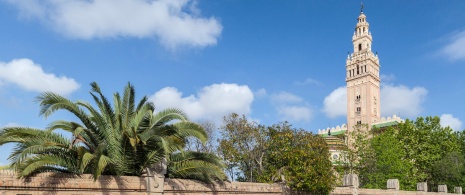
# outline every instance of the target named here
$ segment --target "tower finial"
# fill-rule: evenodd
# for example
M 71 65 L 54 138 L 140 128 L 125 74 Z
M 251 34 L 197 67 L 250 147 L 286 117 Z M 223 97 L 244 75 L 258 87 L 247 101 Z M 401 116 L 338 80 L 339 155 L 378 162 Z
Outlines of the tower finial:
M 360 12 L 363 13 L 363 10 L 364 6 L 362 0 L 361 3 L 361 8 Z

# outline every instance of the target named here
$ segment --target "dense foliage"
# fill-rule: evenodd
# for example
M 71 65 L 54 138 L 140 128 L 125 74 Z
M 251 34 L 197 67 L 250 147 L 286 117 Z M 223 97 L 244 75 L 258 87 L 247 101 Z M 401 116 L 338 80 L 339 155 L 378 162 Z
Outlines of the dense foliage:
M 249 122 L 244 116 L 240 116 L 234 113 L 231 114 L 231 115 L 224 117 L 224 124 L 221 131 L 222 135 L 221 139 L 219 139 L 219 145 L 218 150 L 226 164 L 228 173 L 232 180 L 254 182 L 258 182 L 257 177 L 261 175 L 263 171 L 263 167 L 264 155 L 266 151 L 266 144 L 269 134 L 268 136 L 267 128 L 254 122 Z
M 367 131 L 362 128 L 358 128 L 348 136 L 353 140 L 353 144 L 347 148 L 347 162 L 340 166 L 337 170 L 342 170 L 346 172 L 352 171 L 358 173 L 361 185 L 366 188 L 386 188 L 386 180 L 394 178 L 399 179 L 401 189 L 410 190 L 416 190 L 416 182 L 427 182 L 430 189 L 434 191 L 438 184 L 447 184 L 452 191 L 454 186 L 462 186 L 464 184 L 465 172 L 464 162 L 465 136 L 464 132 L 454 132 L 448 127 L 441 127 L 439 117 L 420 117 L 413 121 L 408 119 L 404 122 L 396 126 L 385 129 L 374 129 L 371 131 Z
M 267 182 L 284 181 L 292 190 L 307 191 L 317 194 L 326 194 L 332 190 L 335 180 L 334 174 L 332 170 L 332 165 L 329 159 L 329 151 L 325 141 L 322 137 L 303 130 L 292 129 L 288 122 L 268 127 L 269 131 L 269 140 L 267 143 L 267 151 L 265 154 L 265 168 L 264 172 L 259 179 L 263 182 Z
M 323 138 L 306 131 L 292 128 L 287 122 L 269 126 L 264 126 L 248 121 L 243 115 L 242 117 L 236 114 L 232 114 L 226 117 L 222 129 L 223 138 L 219 140 L 219 150 L 228 165 L 230 176 L 242 181 L 267 182 L 282 182 L 289 186 L 291 190 L 298 191 L 307 191 L 316 194 L 328 194 L 334 186 L 335 182 L 335 178 L 332 169 L 332 165 L 329 159 L 329 152 L 327 144 Z
M 113 104 L 103 95 L 98 85 L 94 81 L 91 85 L 92 89 L 91 94 L 97 108 L 86 102 L 82 101 L 73 102 L 57 94 L 47 92 L 37 97 L 41 107 L 40 114 L 46 118 L 59 110 L 65 110 L 75 115 L 79 122 L 59 120 L 54 122 L 45 130 L 22 127 L 8 127 L 0 130 L 0 145 L 8 143 L 16 143 L 16 147 L 9 158 L 12 162 L 10 167 L 17 171 L 21 177 L 26 177 L 43 172 L 62 172 L 76 174 L 89 173 L 96 179 L 101 175 L 131 175 L 138 176 L 143 174 L 154 164 L 166 157 L 168 164 L 169 176 L 199 179 L 204 181 L 221 180 L 225 178 L 218 158 L 214 155 L 188 152 L 183 151 L 188 137 L 194 137 L 204 142 L 206 141 L 206 133 L 200 125 L 189 121 L 182 111 L 175 109 L 169 109 L 154 113 L 155 106 L 147 101 L 147 97 L 143 97 L 136 105 L 135 100 L 135 91 L 132 85 L 128 84 L 125 88 L 122 98 L 118 92 L 113 95 Z M 67 138 L 54 130 L 63 130 L 72 134 L 72 139 Z

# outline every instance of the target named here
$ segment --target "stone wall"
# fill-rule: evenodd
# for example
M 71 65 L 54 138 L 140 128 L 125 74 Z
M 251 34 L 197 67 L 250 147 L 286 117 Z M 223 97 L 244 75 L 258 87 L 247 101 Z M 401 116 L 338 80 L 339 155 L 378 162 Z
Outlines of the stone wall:
M 358 188 L 359 186 L 358 176 L 355 174 L 348 174 L 344 175 L 343 182 L 343 187 L 337 187 L 329 194 L 334 195 L 445 195 L 451 193 L 447 193 L 447 185 L 438 185 L 438 192 L 426 192 L 427 188 L 427 182 L 421 182 L 417 183 L 417 191 L 400 191 L 399 179 L 391 179 L 387 180 L 386 185 L 387 190 L 375 189 L 366 189 Z M 455 193 L 452 194 L 462 194 L 462 187 L 455 187 L 454 189 Z
M 283 194 L 283 189 L 281 185 L 277 184 L 234 182 L 221 184 L 211 185 L 191 180 L 175 179 L 164 179 L 163 185 L 158 184 L 156 179 L 152 179 L 158 175 L 150 177 L 120 176 L 102 176 L 95 182 L 90 175 L 83 175 L 80 177 L 73 176 L 69 174 L 61 174 L 45 173 L 26 179 L 18 179 L 16 174 L 12 171 L 6 170 L 0 170 L 0 195 L 43 195 L 47 194 L 68 195 L 142 195 L 150 194 L 179 195 L 196 195 L 213 194 L 217 195 L 228 194 L 245 194 L 264 195 Z
M 205 184 L 197 181 L 180 179 L 165 179 L 164 188 L 164 194 L 169 195 L 181 195 L 186 194 L 193 195 L 216 194 L 214 195 L 229 194 L 250 194 L 263 195 L 282 194 L 283 190 L 282 186 L 278 184 L 252 183 L 244 182 L 228 182 L 221 184 L 217 184 L 213 185 Z
M 110 195 L 123 193 L 124 194 L 139 195 L 146 194 L 146 182 L 144 177 L 136 177 L 122 176 L 118 177 L 114 176 L 102 176 L 96 181 L 93 180 L 90 175 L 83 175 L 80 177 L 76 177 L 69 174 L 63 174 L 45 173 L 26 179 L 18 179 L 16 174 L 12 171 L 8 170 L 0 170 L 0 195 L 19 194 L 28 194 L 32 195 L 41 194 L 85 195 L 93 194 L 98 195 L 103 194 Z
M 159 175 L 141 177 L 129 176 L 102 176 L 95 182 L 90 175 L 84 175 L 78 177 L 67 174 L 61 174 L 45 173 L 26 179 L 18 179 L 16 174 L 12 171 L 4 170 L 0 170 L 0 195 L 49 195 L 47 194 L 65 195 L 144 195 L 148 194 L 153 195 L 157 194 L 172 195 L 221 195 L 232 194 L 275 195 L 311 195 L 307 193 L 300 193 L 290 192 L 287 188 L 277 184 L 254 183 L 242 182 L 228 182 L 221 184 L 211 185 L 192 180 L 174 179 L 166 179 Z M 393 189 L 384 190 L 374 189 L 358 189 L 357 184 L 358 180 L 354 174 L 352 179 L 348 179 L 345 183 L 346 187 L 337 187 L 329 194 L 334 195 L 444 195 L 448 193 L 442 192 L 404 191 L 396 190 L 398 183 L 394 185 Z M 422 187 L 422 182 L 418 186 Z
M 411 191 L 391 190 L 371 189 L 355 189 L 347 187 L 338 187 L 329 194 L 334 195 L 444 195 L 449 194 L 447 195 L 451 195 L 454 193 L 435 192 L 431 192 Z

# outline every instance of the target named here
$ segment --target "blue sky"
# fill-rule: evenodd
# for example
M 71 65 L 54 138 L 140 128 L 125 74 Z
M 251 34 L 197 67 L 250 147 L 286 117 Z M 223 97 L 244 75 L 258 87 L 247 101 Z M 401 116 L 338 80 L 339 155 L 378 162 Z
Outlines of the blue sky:
M 170 107 L 182 108 L 194 121 L 209 120 L 220 125 L 222 116 L 231 112 L 237 112 L 263 124 L 272 124 L 286 120 L 296 127 L 315 132 L 320 129 L 345 123 L 345 60 L 352 47 L 351 39 L 360 10 L 360 1 L 310 1 L 244 0 L 197 1 L 189 0 L 70 0 L 66 1 L 48 0 L 29 1 L 0 0 L 0 23 L 2 27 L 0 42 L 0 126 L 27 126 L 41 128 L 56 119 L 74 119 L 68 113 L 60 112 L 47 119 L 39 117 L 39 106 L 33 99 L 43 91 L 53 91 L 74 100 L 89 100 L 89 82 L 97 81 L 107 96 L 121 90 L 128 81 L 135 85 L 137 94 L 149 96 L 159 109 Z M 382 74 L 381 112 L 383 116 L 397 115 L 406 118 L 434 115 L 442 117 L 443 125 L 449 125 L 456 130 L 463 130 L 465 117 L 463 102 L 465 98 L 465 0 L 379 1 L 364 1 L 367 18 L 373 38 L 373 50 L 379 53 Z M 4 164 L 12 145 L 0 146 L 0 164 Z

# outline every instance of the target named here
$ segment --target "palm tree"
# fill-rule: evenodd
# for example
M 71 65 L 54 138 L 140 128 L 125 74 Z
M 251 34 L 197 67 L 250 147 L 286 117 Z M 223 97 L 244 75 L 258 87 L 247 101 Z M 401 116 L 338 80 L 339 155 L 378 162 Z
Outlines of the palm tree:
M 12 162 L 10 166 L 18 172 L 20 177 L 26 177 L 45 172 L 65 172 L 79 175 L 85 173 L 92 174 L 95 180 L 101 175 L 126 175 L 141 176 L 147 168 L 158 162 L 163 158 L 177 162 L 179 154 L 191 154 L 183 151 L 188 137 L 194 137 L 205 143 L 207 137 L 205 131 L 200 125 L 189 121 L 185 114 L 179 109 L 167 109 L 154 114 L 155 107 L 145 96 L 135 105 L 135 88 L 130 84 L 126 85 L 122 98 L 118 92 L 113 95 L 113 106 L 102 93 L 97 83 L 93 82 L 90 94 L 94 100 L 97 109 L 87 102 L 81 101 L 73 102 L 55 93 L 47 92 L 40 95 L 37 99 L 41 106 L 40 115 L 46 118 L 59 110 L 65 110 L 76 116 L 80 122 L 59 120 L 52 122 L 46 130 L 21 127 L 7 127 L 0 131 L 0 145 L 7 143 L 17 143 L 16 147 L 9 158 Z M 189 162 L 192 173 L 185 173 L 181 171 L 176 176 L 189 176 L 193 174 L 202 174 L 210 177 L 201 179 L 207 181 L 222 179 L 221 163 L 215 162 L 215 157 L 206 154 L 201 158 L 187 158 L 185 162 Z M 68 139 L 54 130 L 63 130 L 71 133 L 72 138 Z
M 167 169 L 167 173 L 168 177 L 173 178 L 178 178 L 193 179 L 202 181 L 207 183 L 211 183 L 215 181 L 220 182 L 224 181 L 227 178 L 223 170 L 224 166 L 220 158 L 213 154 L 209 153 L 190 151 L 182 152 L 172 153 L 169 158 Z

